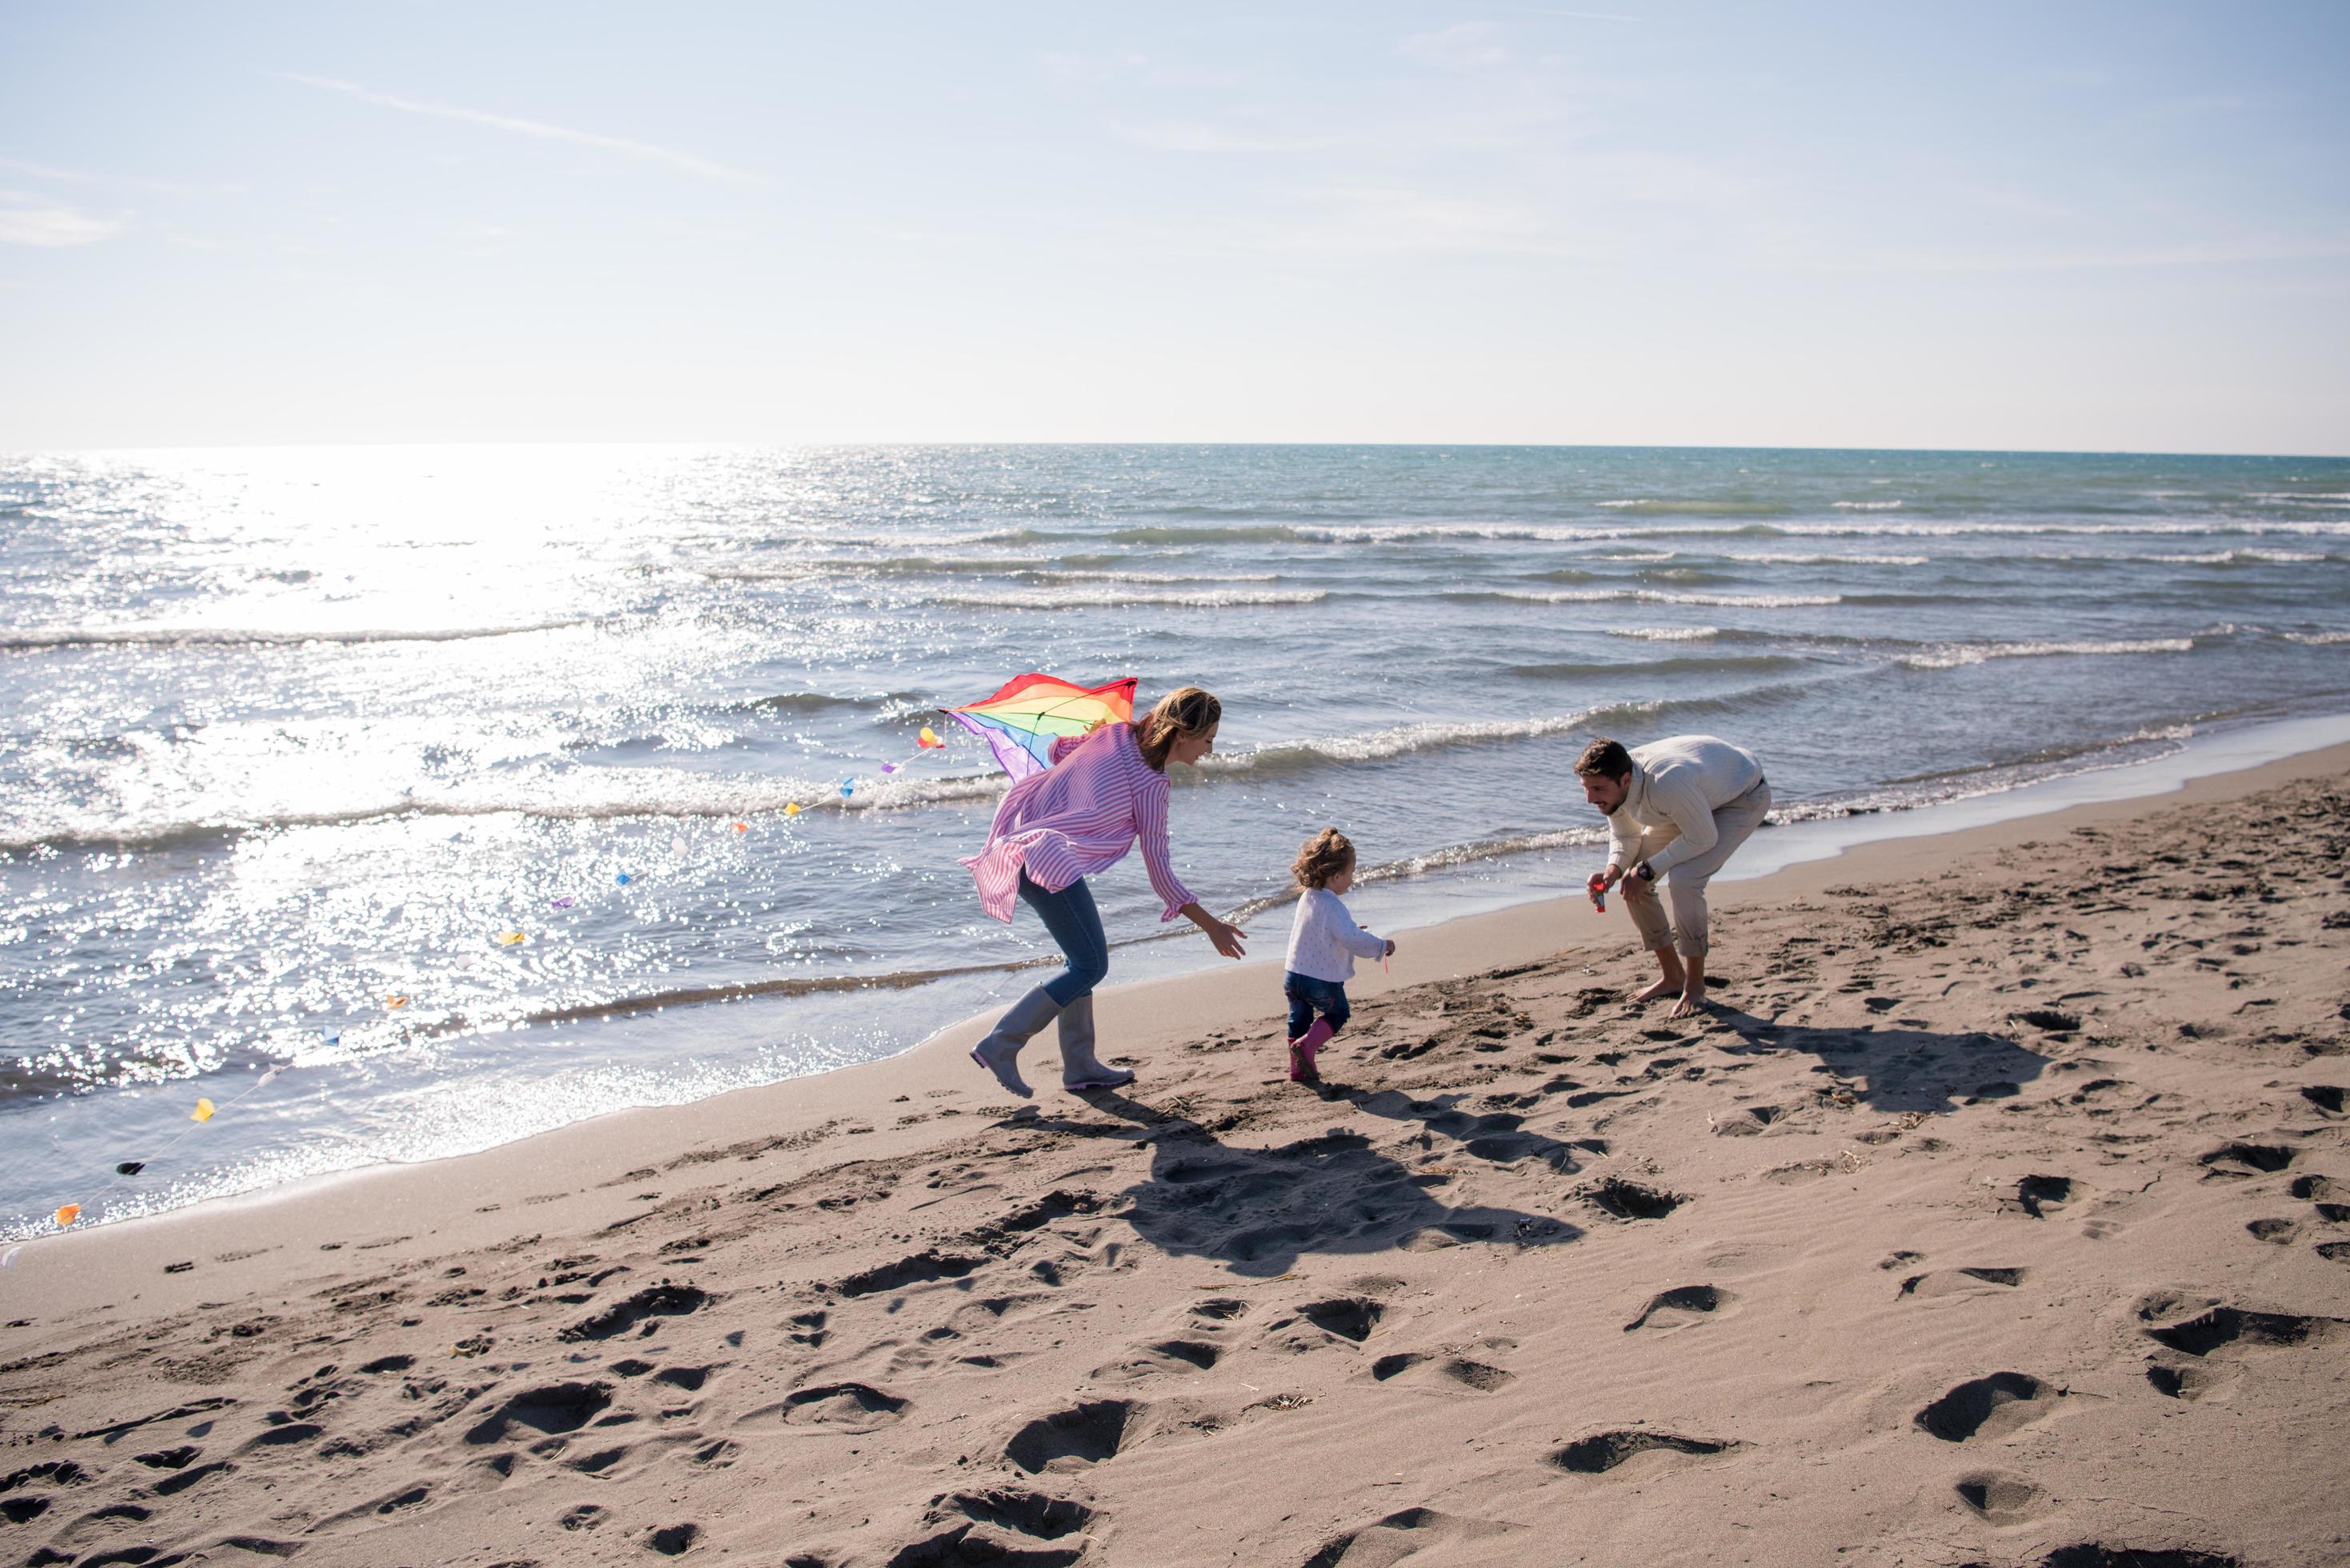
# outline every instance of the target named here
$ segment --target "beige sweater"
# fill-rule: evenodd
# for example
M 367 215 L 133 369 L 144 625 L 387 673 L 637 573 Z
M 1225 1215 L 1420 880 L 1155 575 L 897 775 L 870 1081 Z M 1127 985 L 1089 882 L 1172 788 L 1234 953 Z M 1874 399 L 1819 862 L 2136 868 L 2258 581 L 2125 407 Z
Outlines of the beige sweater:
M 1711 850 L 1719 838 L 1711 814 L 1753 786 L 1762 776 L 1762 765 L 1750 752 L 1711 736 L 1686 735 L 1667 738 L 1630 750 L 1634 766 L 1624 803 L 1608 818 L 1611 838 L 1609 867 L 1627 869 L 1637 865 L 1643 854 L 1656 877 L 1662 877 L 1673 866 Z

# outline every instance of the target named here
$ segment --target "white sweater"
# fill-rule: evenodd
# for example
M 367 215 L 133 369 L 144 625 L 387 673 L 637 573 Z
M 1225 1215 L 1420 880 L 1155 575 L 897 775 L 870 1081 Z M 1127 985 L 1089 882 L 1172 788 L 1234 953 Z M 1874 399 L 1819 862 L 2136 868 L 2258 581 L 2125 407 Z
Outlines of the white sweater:
M 1387 942 L 1355 923 L 1341 898 L 1326 888 L 1306 889 L 1299 899 L 1287 950 L 1285 968 L 1292 972 L 1338 984 L 1353 978 L 1355 957 L 1378 958 L 1384 955 Z
M 1644 842 L 1648 847 L 1648 863 L 1659 878 L 1677 864 L 1710 850 L 1719 838 L 1712 812 L 1747 792 L 1763 776 L 1761 765 L 1752 753 L 1711 736 L 1687 735 L 1660 740 L 1629 751 L 1634 765 L 1624 803 L 1608 817 L 1611 836 L 1610 867 L 1631 868 Z

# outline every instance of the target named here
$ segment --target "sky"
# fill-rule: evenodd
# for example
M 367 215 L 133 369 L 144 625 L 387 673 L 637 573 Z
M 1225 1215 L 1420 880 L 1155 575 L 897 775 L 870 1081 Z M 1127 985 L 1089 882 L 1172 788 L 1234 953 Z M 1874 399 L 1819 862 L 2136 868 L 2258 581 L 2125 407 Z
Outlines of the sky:
M 1617 0 L 1577 5 L 910 4 L 112 4 L 0 6 L 0 450 L 481 441 L 1389 441 L 1954 448 L 2345 454 L 2350 435 L 2350 5 L 2324 4 L 1722 5 Z

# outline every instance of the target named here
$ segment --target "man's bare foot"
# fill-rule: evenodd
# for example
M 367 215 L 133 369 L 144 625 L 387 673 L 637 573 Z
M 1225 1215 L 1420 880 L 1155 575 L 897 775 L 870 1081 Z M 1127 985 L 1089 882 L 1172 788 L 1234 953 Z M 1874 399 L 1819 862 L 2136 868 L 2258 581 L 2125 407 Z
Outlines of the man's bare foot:
M 1684 981 L 1677 976 L 1659 980 L 1636 993 L 1632 1000 L 1635 1003 L 1645 1003 L 1679 992 L 1683 988 Z
M 1668 1016 L 1675 1019 L 1692 1016 L 1704 1010 L 1707 1005 L 1706 993 L 1703 986 L 1700 984 L 1684 990 L 1679 1000 Z

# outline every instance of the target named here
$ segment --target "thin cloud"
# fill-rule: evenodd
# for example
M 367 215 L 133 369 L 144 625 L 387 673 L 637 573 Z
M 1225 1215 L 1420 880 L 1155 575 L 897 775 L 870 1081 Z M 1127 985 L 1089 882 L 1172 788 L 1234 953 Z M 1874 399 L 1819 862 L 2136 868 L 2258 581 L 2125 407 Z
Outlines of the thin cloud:
M 0 169 L 31 178 L 62 183 L 110 185 L 178 195 L 242 194 L 245 187 L 232 184 L 201 185 L 143 177 L 68 169 L 18 159 L 0 158 Z
M 1811 261 L 1802 270 L 1841 272 L 2033 273 L 2106 269 L 2138 269 L 2336 261 L 2350 257 L 2350 237 L 2304 239 L 2267 239 L 2126 248 L 1995 252 L 1891 252 Z
M 1494 30 L 1490 23 L 1464 22 L 1436 31 L 1407 36 L 1398 47 L 1401 53 L 1422 63 L 1451 70 L 1481 70 L 1508 64 L 1509 53 L 1494 41 Z
M 42 203 L 42 199 L 25 192 L 0 191 L 0 243 L 47 248 L 68 247 L 99 243 L 124 232 L 128 225 L 123 220 L 95 216 L 67 207 Z
M 1170 121 L 1143 125 L 1113 125 L 1110 130 L 1122 140 L 1156 151 L 1213 153 L 1299 151 L 1318 150 L 1338 145 L 1336 139 L 1326 137 L 1288 137 L 1233 130 L 1198 121 Z
M 409 113 L 484 126 L 540 140 L 561 141 L 616 152 L 645 161 L 662 164 L 704 179 L 749 183 L 764 182 L 764 174 L 653 144 L 501 114 L 400 97 L 347 81 L 289 72 L 268 72 L 278 78 L 337 92 L 365 101 Z
M 1594 20 L 1627 23 L 1640 23 L 1646 18 L 1628 15 L 1535 6 L 1513 5 L 1503 5 L 1495 8 L 1503 11 L 1526 15 L 1534 15 L 1571 19 Z

